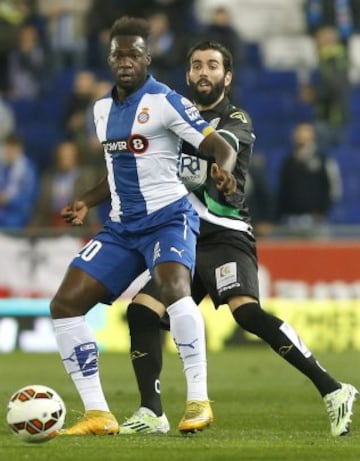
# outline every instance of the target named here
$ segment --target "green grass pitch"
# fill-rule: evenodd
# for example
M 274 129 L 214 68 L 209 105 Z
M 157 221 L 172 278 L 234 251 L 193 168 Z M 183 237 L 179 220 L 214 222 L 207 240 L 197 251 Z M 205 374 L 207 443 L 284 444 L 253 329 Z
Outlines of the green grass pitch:
M 358 461 L 360 457 L 360 401 L 356 403 L 351 435 L 335 439 L 330 435 L 328 419 L 323 402 L 310 382 L 265 346 L 242 346 L 219 353 L 209 354 L 209 390 L 215 414 L 215 424 L 208 430 L 192 436 L 181 436 L 175 429 L 183 411 L 185 398 L 185 384 L 179 360 L 175 354 L 168 353 L 164 358 L 164 370 L 162 378 L 162 393 L 165 409 L 172 426 L 171 432 L 167 435 L 87 437 L 58 437 L 46 443 L 34 445 L 21 442 L 10 432 L 5 421 L 6 406 L 9 396 L 17 389 L 28 384 L 46 384 L 58 391 L 67 405 L 66 425 L 73 423 L 82 413 L 81 403 L 70 380 L 65 373 L 58 355 L 14 353 L 0 356 L 0 461 L 7 461 L 94 461 L 131 460 L 158 461 L 206 461 L 218 460 L 251 461 L 255 460 L 270 461 Z M 127 355 L 103 353 L 100 361 L 103 385 L 113 412 L 121 421 L 138 407 L 139 403 L 130 361 Z M 320 353 L 318 358 L 338 379 L 351 382 L 360 388 L 359 353 L 350 351 L 342 353 Z

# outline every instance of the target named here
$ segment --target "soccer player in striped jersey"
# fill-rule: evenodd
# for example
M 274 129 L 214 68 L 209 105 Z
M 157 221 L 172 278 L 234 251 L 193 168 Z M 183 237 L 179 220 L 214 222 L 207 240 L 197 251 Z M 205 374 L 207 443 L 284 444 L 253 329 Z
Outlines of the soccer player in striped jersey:
M 234 169 L 237 185 L 237 192 L 229 197 L 219 191 L 209 173 L 211 166 L 208 160 L 190 156 L 183 159 L 181 176 L 193 191 L 190 195 L 190 199 L 201 218 L 200 231 L 197 246 L 196 270 L 192 286 L 192 296 L 198 304 L 208 293 L 216 308 L 227 303 L 234 319 L 241 328 L 256 335 L 270 345 L 273 350 L 311 380 L 323 398 L 329 416 L 332 436 L 345 435 L 349 430 L 353 405 L 357 391 L 352 385 L 341 383 L 332 377 L 318 362 L 291 326 L 263 310 L 259 298 L 256 245 L 245 201 L 244 187 L 254 139 L 251 121 L 247 113 L 230 102 L 227 95 L 232 79 L 232 57 L 229 51 L 220 44 L 206 41 L 194 46 L 187 55 L 187 82 L 193 99 L 202 116 L 237 150 L 237 159 Z M 159 318 L 163 316 L 165 311 L 152 279 L 140 292 L 129 306 L 127 314 L 130 328 L 132 361 L 141 397 L 140 408 L 120 426 L 120 433 L 163 432 L 166 426 L 160 396 L 161 348 L 159 330 Z M 186 412 L 178 427 L 181 432 L 190 432 L 206 428 L 209 417 L 206 403 L 194 401 L 188 404 Z M 185 145 L 187 153 L 194 154 L 194 150 Z M 166 317 L 160 321 L 165 324 Z
M 148 53 L 147 42 L 149 31 L 148 23 L 143 19 L 124 17 L 116 21 L 111 30 L 110 51 L 108 61 L 116 82 L 113 90 L 95 103 L 94 113 L 97 135 L 104 148 L 107 175 L 95 186 L 62 210 L 63 219 L 74 225 L 81 225 L 90 208 L 111 196 L 111 210 L 109 218 L 100 232 L 84 246 L 72 261 L 58 290 L 51 302 L 51 313 L 61 358 L 79 393 L 85 408 L 84 417 L 62 433 L 69 435 L 101 435 L 118 433 L 119 427 L 116 419 L 110 411 L 101 386 L 98 365 L 98 346 L 84 316 L 98 302 L 112 303 L 138 275 L 149 269 L 159 294 L 159 298 L 166 307 L 172 323 L 172 332 L 186 369 L 187 395 L 205 405 L 212 416 L 208 399 L 205 338 L 203 319 L 191 296 L 191 280 L 195 262 L 195 248 L 199 225 L 199 219 L 187 197 L 188 193 L 178 174 L 182 139 L 216 159 L 216 164 L 212 169 L 212 176 L 219 190 L 230 195 L 236 190 L 236 182 L 232 174 L 237 152 L 200 116 L 198 111 L 190 101 L 147 74 L 151 59 Z

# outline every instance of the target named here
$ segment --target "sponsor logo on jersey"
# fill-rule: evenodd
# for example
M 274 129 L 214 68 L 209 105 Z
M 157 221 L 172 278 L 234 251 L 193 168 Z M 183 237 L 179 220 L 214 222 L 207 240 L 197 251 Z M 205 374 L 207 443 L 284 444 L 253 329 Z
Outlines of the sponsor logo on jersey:
M 241 111 L 236 111 L 229 115 L 230 118 L 234 119 L 238 119 L 242 121 L 244 123 L 248 123 L 248 121 L 246 115 Z
M 206 182 L 207 176 L 207 161 L 190 155 L 183 154 L 181 158 L 180 171 L 181 178 L 188 190 L 193 190 L 197 188 Z
M 185 109 L 185 112 L 190 120 L 193 121 L 200 119 L 200 115 L 199 111 L 196 107 L 192 105 L 191 107 Z
M 182 105 L 186 108 L 188 108 L 193 107 L 193 103 L 188 99 L 184 97 L 182 97 L 181 100 Z
M 150 117 L 149 112 L 149 108 L 145 107 L 144 108 L 143 107 L 137 117 L 137 121 L 142 124 L 147 123 Z
M 109 140 L 102 142 L 102 144 L 107 153 L 112 154 L 120 153 L 125 152 L 131 152 L 137 154 L 143 153 L 147 150 L 149 143 L 148 139 L 144 136 L 139 134 L 133 134 L 126 139 Z

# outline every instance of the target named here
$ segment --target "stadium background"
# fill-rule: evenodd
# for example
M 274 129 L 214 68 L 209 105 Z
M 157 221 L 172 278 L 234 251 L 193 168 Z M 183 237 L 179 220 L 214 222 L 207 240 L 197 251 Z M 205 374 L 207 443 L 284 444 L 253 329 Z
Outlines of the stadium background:
M 351 82 L 350 118 L 343 143 L 327 153 L 339 162 L 343 185 L 343 197 L 334 207 L 325 226 L 299 233 L 282 226 L 275 226 L 267 236 L 259 239 L 260 279 L 264 307 L 275 312 L 294 325 L 311 348 L 323 350 L 360 349 L 360 280 L 359 269 L 360 243 L 359 239 L 360 217 L 360 123 L 360 31 L 355 29 L 348 41 L 349 71 Z M 222 5 L 230 11 L 234 26 L 241 35 L 244 45 L 244 58 L 236 67 L 232 98 L 251 114 L 256 130 L 256 152 L 261 152 L 265 158 L 267 178 L 272 190 L 276 189 L 281 161 L 290 149 L 292 128 L 301 120 L 313 121 L 313 107 L 298 100 L 298 90 L 301 80 L 318 68 L 313 38 L 307 33 L 303 0 L 197 0 L 183 2 L 187 14 L 191 11 L 191 20 L 200 26 L 205 25 L 213 8 Z M 0 352 L 9 352 L 18 348 L 25 351 L 55 351 L 55 346 L 48 317 L 48 301 L 61 279 L 68 262 L 88 237 L 89 229 L 82 235 L 69 229 L 64 230 L 43 228 L 22 231 L 0 230 Z M 26 154 L 34 160 L 40 172 L 48 168 L 54 146 L 64 138 L 62 119 L 78 67 L 69 67 L 49 71 L 44 92 L 34 99 L 6 97 L 15 114 L 17 132 L 24 138 Z M 99 306 L 89 316 L 103 350 L 128 351 L 128 333 L 124 318 L 126 297 L 110 309 Z M 215 351 L 238 342 L 253 342 L 254 338 L 240 334 L 225 307 L 214 315 L 206 300 L 202 307 L 206 318 L 209 349 Z M 173 67 L 168 77 L 170 85 L 186 94 L 183 63 Z M 133 9 L 144 2 L 123 2 L 119 0 L 118 4 Z M 100 79 L 108 77 L 104 70 L 92 69 Z M 166 338 L 166 347 L 173 349 L 171 341 Z M 167 3 L 182 3 L 154 1 L 160 7 Z

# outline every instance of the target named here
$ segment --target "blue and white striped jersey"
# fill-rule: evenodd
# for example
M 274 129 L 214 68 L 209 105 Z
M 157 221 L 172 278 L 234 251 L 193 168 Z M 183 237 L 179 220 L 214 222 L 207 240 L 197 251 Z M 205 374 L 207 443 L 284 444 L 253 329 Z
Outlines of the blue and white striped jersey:
M 197 148 L 206 136 L 215 130 L 203 120 L 195 106 L 187 99 L 150 76 L 141 88 L 120 103 L 114 96 L 114 90 L 94 104 L 94 116 L 97 135 L 104 148 L 112 206 L 109 218 L 115 222 L 129 223 L 140 220 L 189 194 L 179 177 L 179 166 L 182 138 Z

